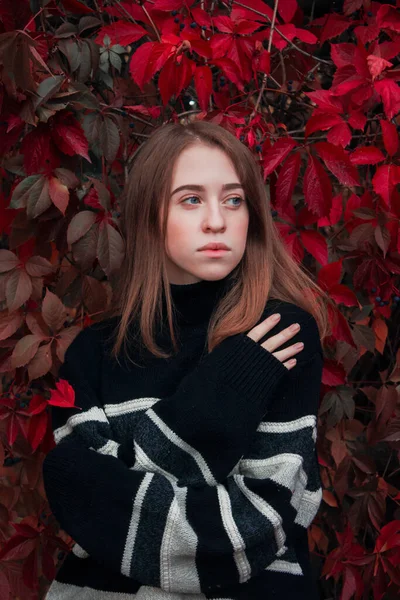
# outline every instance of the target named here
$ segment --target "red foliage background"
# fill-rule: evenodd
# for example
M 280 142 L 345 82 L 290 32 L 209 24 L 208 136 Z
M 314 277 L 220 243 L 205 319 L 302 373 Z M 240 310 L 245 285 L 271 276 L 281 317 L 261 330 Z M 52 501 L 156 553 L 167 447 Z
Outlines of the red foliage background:
M 312 0 L 231 1 L 193 0 L 87 0 L 56 0 L 21 2 L 0 0 L 0 377 L 0 598 L 42 599 L 63 557 L 72 547 L 72 539 L 60 529 L 49 509 L 41 477 L 42 460 L 54 444 L 49 417 L 49 404 L 69 404 L 68 391 L 55 381 L 66 350 L 80 329 L 99 319 L 114 297 L 109 276 L 119 268 L 125 252 L 118 225 L 120 195 L 136 150 L 154 128 L 166 122 L 197 118 L 213 121 L 230 130 L 255 153 L 269 190 L 275 223 L 290 252 L 304 265 L 337 304 L 338 317 L 325 361 L 319 415 L 318 454 L 324 488 L 322 506 L 308 533 L 322 598 L 356 599 L 400 597 L 400 401 L 400 308 L 400 192 L 399 133 L 400 127 L 400 1 L 374 2 L 367 0 L 337 0 L 332 7 Z

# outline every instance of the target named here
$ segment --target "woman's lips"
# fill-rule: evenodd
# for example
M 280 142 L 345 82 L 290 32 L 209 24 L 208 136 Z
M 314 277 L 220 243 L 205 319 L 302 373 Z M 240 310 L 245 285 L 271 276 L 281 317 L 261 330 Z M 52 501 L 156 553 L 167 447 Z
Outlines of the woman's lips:
M 215 250 L 207 249 L 205 250 L 200 250 L 200 252 L 207 255 L 208 256 L 213 257 L 217 257 L 222 256 L 230 251 L 225 249 L 221 249 Z

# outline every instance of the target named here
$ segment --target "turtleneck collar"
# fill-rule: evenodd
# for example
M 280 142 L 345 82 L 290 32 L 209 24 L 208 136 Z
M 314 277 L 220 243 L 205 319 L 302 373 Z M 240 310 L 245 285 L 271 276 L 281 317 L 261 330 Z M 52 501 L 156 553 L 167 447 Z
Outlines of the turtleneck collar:
M 211 281 L 205 280 L 190 284 L 169 284 L 172 299 L 175 310 L 175 320 L 178 325 L 208 325 L 212 313 L 220 298 L 229 290 L 230 286 L 234 280 L 229 273 L 225 278 Z

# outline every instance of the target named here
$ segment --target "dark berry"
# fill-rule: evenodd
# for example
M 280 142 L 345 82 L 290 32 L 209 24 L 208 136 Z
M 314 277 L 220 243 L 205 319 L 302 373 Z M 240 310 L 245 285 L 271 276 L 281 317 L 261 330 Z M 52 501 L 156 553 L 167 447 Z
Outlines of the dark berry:
M 243 135 L 240 136 L 240 140 L 242 143 L 245 139 L 245 136 Z
M 174 16 L 178 14 L 178 11 L 176 10 L 172 10 L 171 14 L 173 15 L 171 16 Z
M 257 144 L 255 148 L 256 148 L 256 151 L 261 152 L 262 148 L 263 147 L 259 144 Z
M 270 211 L 272 212 L 271 213 L 272 217 L 274 217 L 278 216 L 278 211 L 274 209 Z
M 377 289 L 376 291 L 376 288 L 372 288 L 371 291 L 371 293 L 376 293 Z
M 390 303 L 388 302 L 390 301 L 387 300 L 383 301 L 384 306 L 385 305 L 388 305 Z
M 197 23 L 193 22 L 190 24 L 190 27 L 194 29 L 195 28 L 197 27 Z
M 382 300 L 379 304 L 379 306 L 384 306 L 385 304 L 384 300 L 383 302 Z
M 179 17 L 175 17 L 174 20 L 175 23 L 179 23 L 180 20 Z
M 294 84 L 293 83 L 293 80 L 289 80 L 288 83 L 290 85 Z
M 202 30 L 206 30 L 207 28 L 207 26 L 203 25 L 201 27 Z
M 376 302 L 381 302 L 382 298 L 380 296 L 376 296 L 375 299 Z
M 134 128 L 135 126 L 135 122 L 134 124 L 133 122 L 129 124 L 129 126 L 130 128 Z
M 400 301 L 400 297 L 396 295 L 395 297 L 394 295 L 394 302 L 396 302 L 396 303 Z
M 367 15 L 368 17 L 372 17 L 373 15 L 374 14 L 370 11 L 368 11 Z
M 179 27 L 180 31 L 181 29 L 182 31 L 185 26 L 182 22 Z

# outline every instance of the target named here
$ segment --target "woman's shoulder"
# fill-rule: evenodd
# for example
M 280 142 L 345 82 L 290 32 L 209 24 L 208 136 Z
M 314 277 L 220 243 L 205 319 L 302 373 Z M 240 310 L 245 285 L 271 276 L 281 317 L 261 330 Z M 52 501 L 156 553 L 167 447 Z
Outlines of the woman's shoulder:
M 120 317 L 113 317 L 92 323 L 81 329 L 75 337 L 69 346 L 76 351 L 84 351 L 87 349 L 93 349 L 93 345 L 103 345 L 111 336 L 114 332 L 119 322 Z
M 266 303 L 263 313 L 266 317 L 273 313 L 278 312 L 282 315 L 282 318 L 299 318 L 305 323 L 309 321 L 316 323 L 316 321 L 313 315 L 302 307 L 294 303 L 280 299 L 274 298 L 270 298 Z

